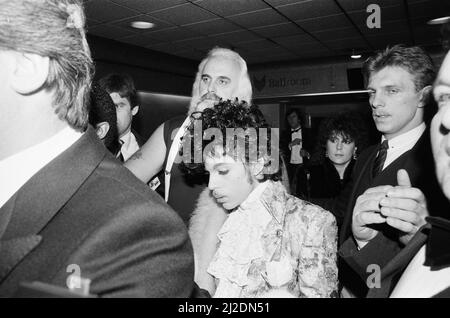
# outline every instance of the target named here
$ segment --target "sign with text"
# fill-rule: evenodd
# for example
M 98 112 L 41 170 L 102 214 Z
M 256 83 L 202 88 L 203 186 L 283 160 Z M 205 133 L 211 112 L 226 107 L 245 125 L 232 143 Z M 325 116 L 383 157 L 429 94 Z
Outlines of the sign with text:
M 334 91 L 340 91 L 348 89 L 347 79 L 345 66 L 341 65 L 333 65 L 333 66 L 301 67 L 273 70 L 261 70 L 250 73 L 253 85 L 253 93 L 254 97 L 263 97 L 280 96 L 307 93 L 327 92 Z

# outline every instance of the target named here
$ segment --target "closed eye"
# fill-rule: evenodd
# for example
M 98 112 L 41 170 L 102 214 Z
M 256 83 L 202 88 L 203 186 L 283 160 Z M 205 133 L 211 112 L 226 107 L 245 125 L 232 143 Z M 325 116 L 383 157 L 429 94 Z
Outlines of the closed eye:
M 442 125 L 440 125 L 439 130 L 442 135 L 447 135 L 450 131 L 449 129 Z

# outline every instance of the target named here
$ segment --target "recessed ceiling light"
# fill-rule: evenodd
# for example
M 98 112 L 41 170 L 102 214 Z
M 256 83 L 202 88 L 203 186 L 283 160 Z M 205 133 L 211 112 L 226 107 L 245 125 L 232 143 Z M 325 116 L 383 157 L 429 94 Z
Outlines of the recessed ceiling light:
M 351 57 L 353 59 L 359 59 L 363 56 L 360 54 L 352 54 Z
M 131 23 L 131 27 L 138 29 L 149 29 L 154 27 L 154 24 L 149 22 L 139 21 L 134 21 L 132 22 Z
M 450 22 L 450 16 L 444 16 L 446 17 L 442 17 L 434 19 L 428 21 L 427 24 L 431 25 L 444 24 L 448 22 Z

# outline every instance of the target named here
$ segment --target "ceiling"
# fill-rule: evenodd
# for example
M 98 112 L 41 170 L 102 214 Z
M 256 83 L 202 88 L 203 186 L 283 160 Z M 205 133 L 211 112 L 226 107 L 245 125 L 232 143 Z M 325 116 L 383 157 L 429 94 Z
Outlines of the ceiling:
M 237 51 L 251 64 L 350 55 L 353 50 L 357 53 L 371 52 L 389 45 L 400 43 L 428 46 L 440 46 L 440 37 L 439 26 L 426 25 L 427 20 L 450 14 L 450 1 L 444 0 L 196 0 L 86 0 L 85 4 L 89 33 L 98 36 L 193 60 L 201 60 L 208 50 L 215 46 L 229 47 Z M 365 12 L 368 4 L 378 4 L 381 8 L 381 28 L 368 29 L 366 22 L 371 12 Z M 155 27 L 149 30 L 132 29 L 129 25 L 134 20 L 153 22 Z

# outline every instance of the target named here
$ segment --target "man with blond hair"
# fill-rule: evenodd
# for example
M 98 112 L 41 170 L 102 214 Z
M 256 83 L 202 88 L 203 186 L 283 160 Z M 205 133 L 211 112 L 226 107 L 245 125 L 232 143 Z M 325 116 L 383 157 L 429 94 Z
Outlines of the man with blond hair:
M 103 297 L 188 297 L 193 291 L 193 253 L 186 229 L 177 215 L 158 196 L 139 181 L 112 156 L 101 143 L 92 127 L 88 127 L 88 100 L 91 81 L 92 61 L 84 30 L 85 19 L 81 2 L 74 0 L 0 0 L 0 94 L 2 98 L 0 111 L 0 298 L 23 294 L 22 284 L 33 282 L 30 288 L 47 295 L 93 295 Z

